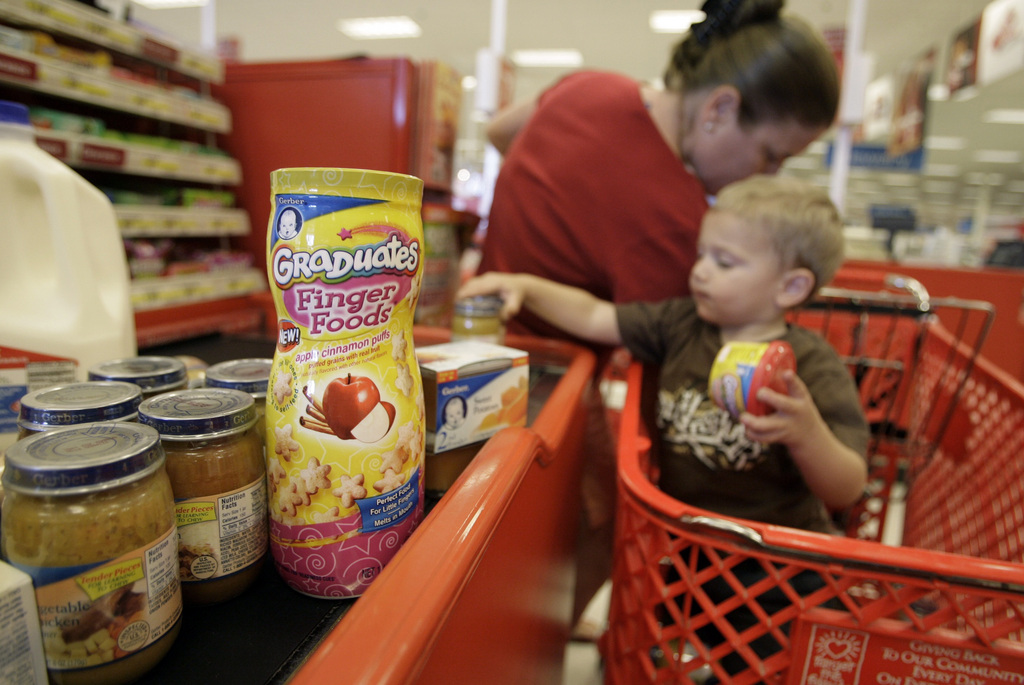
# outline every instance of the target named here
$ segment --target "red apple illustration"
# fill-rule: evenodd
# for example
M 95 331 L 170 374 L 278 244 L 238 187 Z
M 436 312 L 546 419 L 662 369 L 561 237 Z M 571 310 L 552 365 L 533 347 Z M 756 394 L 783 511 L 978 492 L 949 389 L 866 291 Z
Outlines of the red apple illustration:
M 321 410 L 325 421 L 331 432 L 341 439 L 356 439 L 362 442 L 376 442 L 387 434 L 395 418 L 395 406 L 388 402 L 382 402 L 379 390 L 373 380 L 365 376 L 355 376 L 350 373 L 343 377 L 332 380 L 324 391 Z

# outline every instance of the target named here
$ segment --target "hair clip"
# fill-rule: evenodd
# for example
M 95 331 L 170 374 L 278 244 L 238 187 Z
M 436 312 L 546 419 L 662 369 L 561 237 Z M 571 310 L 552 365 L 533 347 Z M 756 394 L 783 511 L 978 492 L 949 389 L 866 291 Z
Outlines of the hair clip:
M 710 38 L 726 26 L 737 8 L 744 0 L 707 0 L 700 9 L 705 15 L 705 19 L 691 26 L 691 33 L 700 45 L 705 46 Z

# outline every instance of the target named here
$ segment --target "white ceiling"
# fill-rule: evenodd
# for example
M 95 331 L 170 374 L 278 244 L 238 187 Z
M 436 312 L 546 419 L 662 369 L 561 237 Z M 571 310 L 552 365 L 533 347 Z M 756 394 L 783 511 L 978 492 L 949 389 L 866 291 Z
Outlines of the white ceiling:
M 361 54 L 377 57 L 404 55 L 416 60 L 439 59 L 465 74 L 474 74 L 477 51 L 491 44 L 491 3 L 486 0 L 214 0 L 213 27 L 217 37 L 238 37 L 244 62 L 337 58 Z M 909 204 L 916 207 L 922 223 L 954 226 L 959 219 L 974 214 L 980 192 L 979 180 L 991 184 L 991 218 L 1019 220 L 1024 206 L 1024 164 L 983 163 L 972 160 L 976 150 L 1011 150 L 1024 153 L 1024 126 L 982 123 L 982 113 L 993 108 L 1024 107 L 1024 70 L 979 89 L 978 97 L 965 101 L 930 102 L 925 135 L 966 137 L 966 148 L 958 151 L 927 150 L 925 174 L 851 174 L 844 197 L 849 222 L 864 223 L 866 207 L 871 204 Z M 529 48 L 578 48 L 583 54 L 586 67 L 612 69 L 645 80 L 659 77 L 677 36 L 653 34 L 646 23 L 652 10 L 698 8 L 702 0 L 628 0 L 506 0 L 505 52 Z M 979 16 L 989 0 L 864 0 L 866 19 L 863 50 L 874 59 L 873 76 L 894 75 L 930 47 L 937 49 L 938 59 L 933 81 L 944 81 L 942 65 L 952 36 Z M 423 27 L 423 35 L 416 39 L 355 41 L 338 32 L 335 26 L 339 18 L 404 14 L 413 18 Z M 203 12 L 197 9 L 149 10 L 134 5 L 134 17 L 187 43 L 201 43 Z M 849 0 L 788 0 L 786 8 L 824 29 L 840 28 L 848 24 Z M 530 97 L 561 73 L 552 69 L 521 69 L 516 76 L 516 97 Z M 815 149 L 787 167 L 787 172 L 811 177 L 828 186 L 828 173 Z M 956 165 L 961 169 L 958 177 L 928 177 L 929 165 Z M 461 134 L 471 150 L 480 130 L 464 123 Z

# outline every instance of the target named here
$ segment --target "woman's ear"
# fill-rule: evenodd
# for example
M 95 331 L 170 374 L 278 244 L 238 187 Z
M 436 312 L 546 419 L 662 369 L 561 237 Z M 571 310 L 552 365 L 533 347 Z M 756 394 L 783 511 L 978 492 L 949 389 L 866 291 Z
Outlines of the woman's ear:
M 778 306 L 782 309 L 790 309 L 800 305 L 811 296 L 815 287 L 815 276 L 811 270 L 803 267 L 788 269 L 783 275 L 780 288 L 776 299 Z
M 701 125 L 704 131 L 711 133 L 718 127 L 738 120 L 741 97 L 740 92 L 732 85 L 721 85 L 712 89 L 701 107 L 700 116 Z

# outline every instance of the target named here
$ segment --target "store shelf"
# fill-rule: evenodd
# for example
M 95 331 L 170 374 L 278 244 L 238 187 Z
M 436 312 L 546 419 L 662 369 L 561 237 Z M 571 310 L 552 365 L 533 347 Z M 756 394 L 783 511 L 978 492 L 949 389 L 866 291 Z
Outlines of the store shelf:
M 90 42 L 119 52 L 146 60 L 207 81 L 218 83 L 223 80 L 223 64 L 215 55 L 189 49 L 164 39 L 159 39 L 142 30 L 110 18 L 107 14 L 82 4 L 63 0 L 5 0 L 0 6 L 0 19 L 43 29 L 66 36 Z
M 149 145 L 123 142 L 103 137 L 53 130 L 37 131 L 36 141 L 39 146 L 68 165 L 77 168 L 102 170 L 134 175 L 217 184 L 234 185 L 240 183 L 242 174 L 240 164 L 234 159 L 226 156 L 172 151 Z
M 248 234 L 250 229 L 248 215 L 244 210 L 228 208 L 186 207 L 172 207 L 140 205 L 114 205 L 122 236 L 128 238 L 163 238 L 239 236 Z
M 143 350 L 159 345 L 174 343 L 211 334 L 261 334 L 264 326 L 264 309 L 248 297 L 241 296 L 207 301 L 200 306 L 193 304 L 138 310 L 134 313 L 138 349 Z
M 100 71 L 81 67 L 52 58 L 6 47 L 0 47 L 0 81 L 14 85 L 29 87 L 35 91 L 84 103 L 194 127 L 218 133 L 225 133 L 231 130 L 231 112 L 220 103 L 160 87 L 120 80 Z
M 230 270 L 197 273 L 155 278 L 145 278 L 131 281 L 131 301 L 136 312 L 175 305 L 195 304 L 216 299 L 249 295 L 266 289 L 266 284 L 262 273 L 254 269 L 228 269 Z
M 114 205 L 118 223 L 127 248 L 144 252 L 148 239 L 161 239 L 157 248 L 171 260 L 185 254 L 189 263 L 165 263 L 153 271 L 177 275 L 132 280 L 130 300 L 135 311 L 137 341 L 139 348 L 213 332 L 262 332 L 267 308 L 248 296 L 267 290 L 264 273 L 227 252 L 228 238 L 241 239 L 251 231 L 246 210 L 194 205 L 199 194 L 234 196 L 224 188 L 238 186 L 242 180 L 241 163 L 212 147 L 216 134 L 231 133 L 231 109 L 209 97 L 210 85 L 224 81 L 223 63 L 214 55 L 185 49 L 142 28 L 115 20 L 96 8 L 68 0 L 0 0 L 0 97 L 34 106 L 37 145 L 99 185 L 110 197 L 137 204 Z M 171 250 L 169 240 L 187 239 Z M 175 206 L 162 206 L 164 199 L 174 198 Z M 156 259 L 133 253 L 140 262 Z

